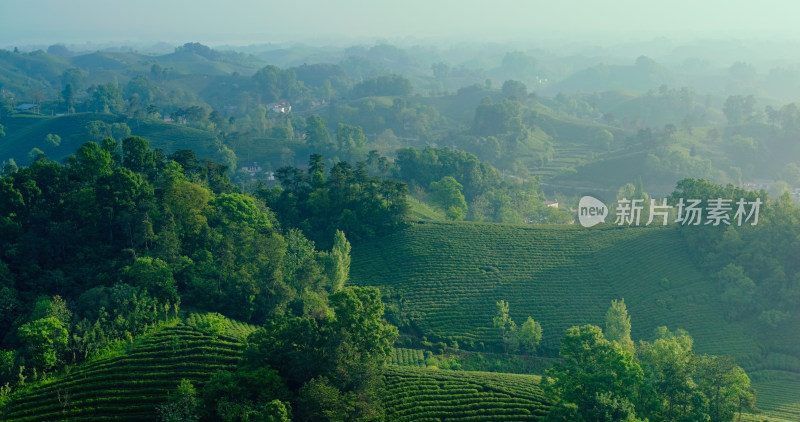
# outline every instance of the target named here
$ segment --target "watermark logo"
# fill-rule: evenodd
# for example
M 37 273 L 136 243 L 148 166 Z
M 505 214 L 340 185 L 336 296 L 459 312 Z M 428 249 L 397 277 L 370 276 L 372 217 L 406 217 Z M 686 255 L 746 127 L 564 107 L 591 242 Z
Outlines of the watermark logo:
M 743 224 L 758 225 L 760 207 L 763 203 L 759 197 L 750 202 L 742 198 L 735 202 L 731 199 L 716 198 L 704 201 L 700 199 L 686 199 L 680 198 L 676 205 L 668 205 L 666 197 L 659 200 L 651 199 L 649 205 L 642 199 L 628 199 L 624 198 L 617 201 L 614 224 L 621 226 L 649 226 L 653 224 L 667 225 L 670 218 L 674 217 L 673 224 L 697 226 L 702 225 L 722 226 L 734 224 L 741 227 Z M 604 222 L 609 213 L 608 207 L 597 198 L 586 195 L 579 200 L 578 217 L 580 224 L 584 227 L 591 227 Z
M 603 202 L 591 196 L 584 196 L 579 200 L 578 213 L 578 217 L 580 224 L 584 227 L 592 227 L 600 223 L 604 223 L 608 213 L 608 209 Z

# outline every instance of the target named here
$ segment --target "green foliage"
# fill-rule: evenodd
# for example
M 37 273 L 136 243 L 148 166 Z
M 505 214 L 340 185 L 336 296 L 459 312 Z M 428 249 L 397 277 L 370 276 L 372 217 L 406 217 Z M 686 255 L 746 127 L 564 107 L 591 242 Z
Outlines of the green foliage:
M 727 98 L 722 111 L 724 112 L 729 124 L 733 125 L 743 123 L 753 118 L 755 102 L 756 102 L 755 98 L 751 95 L 745 96 L 735 95 Z
M 727 319 L 747 324 L 755 323 L 761 331 L 765 325 L 772 331 L 786 313 L 792 315 L 800 301 L 800 278 L 793 276 L 798 270 L 798 261 L 786 253 L 794 247 L 798 234 L 797 228 L 800 221 L 800 210 L 786 194 L 772 201 L 765 192 L 746 191 L 732 186 L 720 186 L 704 180 L 686 179 L 677 184 L 679 189 L 672 195 L 697 198 L 733 198 L 732 213 L 738 210 L 736 203 L 742 199 L 748 202 L 760 201 L 758 222 L 754 226 L 755 216 L 739 225 L 736 217 L 731 215 L 731 225 L 724 230 L 717 230 L 707 227 L 696 230 L 681 230 L 696 261 L 708 271 L 716 282 L 716 294 L 721 298 Z M 792 350 L 793 355 L 798 352 L 796 337 L 786 332 L 792 339 L 768 338 L 762 349 Z
M 525 353 L 534 353 L 542 338 L 542 330 L 541 325 L 530 317 L 521 325 L 517 334 L 517 340 L 520 350 Z
M 755 392 L 750 385 L 750 379 L 742 368 L 735 364 L 730 357 L 702 356 L 698 358 L 696 375 L 698 387 L 708 401 L 708 413 L 712 422 L 731 421 L 737 412 L 740 417 L 743 410 L 755 410 Z
M 282 416 L 287 417 L 290 407 L 285 406 L 284 401 L 288 401 L 290 395 L 283 381 L 276 371 L 267 367 L 263 367 L 253 370 L 241 368 L 234 372 L 220 371 L 214 374 L 202 389 L 201 398 L 205 418 L 220 419 L 225 421 L 266 420 Z
M 148 141 L 140 137 L 130 137 L 122 140 L 123 164 L 128 169 L 137 173 L 145 173 L 154 168 L 155 164 L 153 152 L 150 150 Z
M 197 391 L 190 380 L 183 378 L 180 382 L 173 394 L 169 395 L 166 403 L 156 407 L 156 411 L 158 415 L 158 421 L 163 422 L 179 422 L 181 421 L 194 422 L 200 421 L 197 414 L 198 406 Z
M 340 152 L 346 156 L 354 158 L 360 155 L 367 143 L 367 139 L 360 126 L 355 126 L 339 123 L 336 133 L 336 137 L 337 147 Z
M 112 113 L 117 114 L 123 111 L 124 105 L 121 87 L 115 83 L 108 83 L 90 87 L 88 91 L 91 97 L 89 103 L 89 107 L 92 111 L 100 113 Z
M 447 219 L 454 220 L 459 220 L 463 219 L 467 211 L 467 206 L 464 195 L 461 192 L 463 186 L 452 177 L 446 176 L 439 181 L 431 183 L 429 188 L 432 201 L 437 204 L 446 211 Z
M 59 135 L 55 134 L 48 134 L 45 138 L 45 142 L 52 147 L 58 147 L 61 143 L 61 138 Z
M 356 97 L 379 96 L 409 96 L 412 92 L 412 85 L 410 81 L 403 76 L 392 74 L 369 79 L 358 84 L 353 87 L 353 93 Z
M 329 282 L 329 292 L 334 293 L 342 289 L 342 288 L 349 278 L 350 264 L 351 260 L 350 255 L 351 247 L 342 231 L 337 230 L 334 239 L 333 246 L 328 256 L 329 258 L 326 270 L 327 270 Z
M 44 159 L 0 178 L 0 221 L 0 319 L 9 322 L 0 328 L 5 347 L 19 347 L 18 337 L 26 347 L 29 365 L 21 373 L 23 377 L 49 372 L 60 363 L 76 363 L 101 353 L 116 342 L 132 343 L 133 338 L 159 322 L 176 318 L 181 301 L 194 309 L 206 309 L 258 322 L 279 314 L 299 315 L 326 314 L 328 289 L 345 283 L 349 265 L 349 245 L 343 234 L 337 235 L 333 252 L 317 252 L 298 230 L 292 234 L 292 250 L 286 244 L 269 209 L 253 197 L 236 192 L 214 163 L 197 161 L 191 152 L 174 155 L 184 166 L 151 149 L 145 139 L 132 137 L 122 141 L 122 154 L 114 140 L 86 143 L 63 165 Z M 196 324 L 215 336 L 223 335 L 220 318 L 206 317 Z M 16 274 L 27 274 L 24 282 L 16 283 Z M 49 296 L 57 290 L 65 298 Z M 75 302 L 74 313 L 65 305 Z
M 637 420 L 633 404 L 636 399 L 636 386 L 642 382 L 643 376 L 642 369 L 633 360 L 633 355 L 625 350 L 618 344 L 605 339 L 599 327 L 588 325 L 580 327 L 571 327 L 562 341 L 562 347 L 559 354 L 563 361 L 547 371 L 548 379 L 545 390 L 561 402 L 575 404 L 582 420 L 627 420 L 632 421 Z M 559 410 L 556 414 L 563 415 L 563 411 Z
M 611 305 L 606 314 L 606 328 L 604 334 L 607 339 L 618 343 L 626 350 L 632 353 L 634 349 L 634 344 L 631 338 L 631 324 L 623 298 L 620 301 L 614 300 Z
M 271 320 L 264 327 L 248 337 L 245 358 L 246 365 L 252 368 L 275 367 L 291 391 L 297 392 L 300 405 L 298 409 L 300 420 L 341 420 L 345 414 L 348 420 L 370 420 L 380 413 L 380 406 L 375 395 L 382 366 L 392 351 L 392 346 L 397 337 L 397 330 L 382 320 L 384 307 L 377 289 L 371 288 L 346 287 L 330 296 L 333 316 L 279 318 Z
M 224 316 L 218 313 L 208 313 L 204 314 L 192 314 L 186 319 L 186 324 L 202 332 L 211 336 L 215 339 L 222 335 L 227 333 L 228 321 Z
M 58 363 L 59 357 L 67 343 L 68 339 L 68 333 L 63 323 L 54 317 L 47 317 L 29 322 L 19 327 L 18 334 L 23 343 L 26 347 L 34 367 L 43 370 L 49 370 Z
M 744 272 L 741 266 L 731 263 L 724 267 L 717 275 L 718 281 L 722 290 L 722 300 L 725 304 L 727 313 L 731 319 L 738 319 L 753 311 L 754 299 L 754 295 L 756 291 L 756 285 Z
M 650 403 L 648 403 L 648 411 L 655 419 L 674 420 L 682 420 L 688 418 L 700 418 L 703 408 L 696 408 L 696 403 L 702 398 L 698 397 L 693 376 L 696 365 L 692 338 L 685 332 L 670 333 L 663 328 L 661 336 L 651 343 L 642 342 L 638 354 L 639 360 L 645 371 L 651 390 Z
M 517 327 L 515 322 L 511 318 L 509 314 L 509 306 L 507 302 L 503 300 L 496 303 L 497 313 L 493 320 L 493 326 L 499 330 L 501 339 L 505 349 L 506 353 L 516 348 L 517 332 Z
M 290 70 L 283 70 L 275 66 L 270 65 L 262 68 L 255 73 L 252 77 L 255 93 L 260 97 L 262 102 L 266 103 L 297 95 L 300 87 L 296 80 L 296 76 L 294 72 Z
M 45 418 L 56 420 L 68 418 L 82 420 L 103 420 L 112 417 L 119 420 L 158 420 L 157 407 L 174 400 L 191 408 L 191 391 L 187 386 L 176 388 L 187 380 L 194 386 L 204 385 L 218 370 L 234 372 L 241 358 L 241 342 L 222 337 L 214 339 L 191 328 L 180 325 L 160 327 L 134 340 L 133 344 L 125 350 L 73 366 L 68 373 L 62 373 L 46 381 L 15 392 L 12 400 L 4 409 L 3 419 L 9 421 L 20 421 Z
M 307 237 L 323 247 L 332 246 L 336 231 L 341 229 L 352 242 L 390 233 L 404 226 L 408 211 L 407 187 L 404 183 L 367 175 L 366 162 L 356 164 L 356 168 L 346 161 L 337 162 L 330 171 L 327 178 L 323 177 L 320 159 L 312 155 L 308 174 L 296 168 L 283 167 L 275 173 L 283 188 L 259 189 L 256 193 L 275 213 L 282 226 L 301 228 Z
M 45 154 L 40 148 L 34 147 L 28 152 L 27 157 L 29 161 L 35 161 L 47 156 Z
M 312 151 L 319 152 L 327 151 L 333 146 L 333 142 L 328 131 L 325 121 L 319 115 L 311 115 L 306 121 L 306 128 L 307 142 Z
M 126 267 L 123 271 L 124 276 L 127 283 L 136 286 L 140 286 L 153 294 L 154 298 L 172 303 L 178 299 L 178 291 L 176 282 L 173 277 L 172 269 L 165 262 L 158 258 L 144 257 L 140 257 L 130 266 Z

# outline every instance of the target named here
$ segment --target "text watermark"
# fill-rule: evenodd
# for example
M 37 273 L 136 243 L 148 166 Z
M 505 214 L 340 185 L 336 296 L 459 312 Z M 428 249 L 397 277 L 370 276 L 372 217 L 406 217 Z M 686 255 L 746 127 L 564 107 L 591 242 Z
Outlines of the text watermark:
M 630 199 L 624 198 L 617 201 L 615 212 L 616 217 L 614 224 L 621 226 L 648 226 L 654 224 L 668 225 L 672 210 L 676 211 L 673 223 L 688 226 L 710 225 L 714 226 L 735 224 L 740 227 L 744 224 L 757 225 L 759 216 L 760 207 L 763 203 L 759 197 L 753 201 L 748 201 L 743 198 L 738 200 L 717 198 L 704 201 L 700 199 L 680 199 L 676 205 L 668 205 L 666 197 L 659 200 L 651 199 L 649 205 L 644 203 L 645 199 Z M 590 227 L 604 222 L 609 213 L 608 209 L 602 201 L 591 196 L 583 196 L 580 200 L 578 210 L 578 218 L 581 225 L 585 227 Z M 647 222 L 642 218 L 646 208 Z

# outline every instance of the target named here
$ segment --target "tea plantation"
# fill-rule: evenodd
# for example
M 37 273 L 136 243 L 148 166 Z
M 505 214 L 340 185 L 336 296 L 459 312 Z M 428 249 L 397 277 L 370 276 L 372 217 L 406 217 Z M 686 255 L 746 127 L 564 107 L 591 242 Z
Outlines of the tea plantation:
M 540 378 L 536 376 L 492 373 L 444 371 L 407 367 L 390 366 L 386 375 L 386 398 L 384 402 L 387 420 L 392 421 L 522 421 L 541 420 L 546 413 L 549 405 L 538 385 Z
M 254 327 L 230 321 L 225 334 L 214 338 L 186 325 L 176 324 L 160 328 L 135 340 L 133 345 L 111 356 L 99 358 L 73 368 L 66 374 L 33 384 L 17 392 L 2 416 L 5 421 L 38 421 L 49 420 L 72 421 L 101 421 L 108 420 L 125 421 L 156 420 L 155 409 L 184 377 L 201 386 L 216 370 L 233 370 L 241 357 L 242 338 Z M 548 405 L 538 386 L 539 376 L 446 371 L 388 365 L 386 378 L 385 406 L 388 420 L 406 421 L 417 420 L 461 420 L 484 421 L 537 420 L 546 412 Z M 393 362 L 425 366 L 422 350 L 396 349 Z
M 698 353 L 732 355 L 753 377 L 761 408 L 778 417 L 799 420 L 796 407 L 800 400 L 796 375 L 800 370 L 797 358 L 771 349 L 768 344 L 800 344 L 800 332 L 785 333 L 779 343 L 757 326 L 726 321 L 722 314 L 717 291 L 712 279 L 696 268 L 680 234 L 672 228 L 641 228 L 549 226 L 525 227 L 486 223 L 420 222 L 403 231 L 377 241 L 354 246 L 351 279 L 358 284 L 378 286 L 388 299 L 402 303 L 402 313 L 427 341 L 457 342 L 461 348 L 482 351 L 499 349 L 499 335 L 492 325 L 497 300 L 506 300 L 510 305 L 511 316 L 519 324 L 530 315 L 541 324 L 544 333 L 539 353 L 555 355 L 561 338 L 568 327 L 587 323 L 602 325 L 609 305 L 613 299 L 624 298 L 630 314 L 634 341 L 651 338 L 657 326 L 686 329 L 694 339 Z M 770 370 L 780 370 L 785 376 L 770 376 Z
M 696 269 L 685 249 L 682 237 L 672 229 L 584 228 L 565 226 L 531 227 L 491 224 L 426 222 L 374 242 L 354 246 L 351 279 L 357 284 L 378 286 L 385 296 L 400 296 L 404 301 L 404 312 L 430 341 L 457 341 L 464 349 L 481 350 L 499 342 L 499 335 L 492 326 L 497 300 L 509 301 L 512 319 L 521 324 L 529 315 L 541 323 L 544 332 L 542 347 L 555 351 L 564 332 L 570 326 L 590 323 L 602 325 L 608 307 L 613 299 L 624 298 L 631 316 L 634 340 L 650 338 L 655 328 L 664 324 L 671 329 L 684 328 L 693 336 L 700 353 L 732 354 L 745 364 L 760 353 L 757 342 L 750 327 L 728 323 L 717 309 L 721 308 L 712 282 Z
M 186 325 L 179 324 L 160 328 L 136 340 L 127 353 L 123 351 L 116 356 L 96 359 L 73 368 L 68 374 L 35 384 L 17 392 L 3 414 L 3 421 L 40 421 L 45 420 L 80 421 L 126 420 L 133 421 L 154 420 L 156 416 L 155 406 L 165 401 L 168 392 L 173 391 L 182 378 L 188 379 L 195 383 L 201 384 L 207 380 L 218 370 L 233 370 L 241 358 L 241 338 L 225 336 L 212 337 Z M 231 328 L 245 333 L 248 327 L 242 324 Z

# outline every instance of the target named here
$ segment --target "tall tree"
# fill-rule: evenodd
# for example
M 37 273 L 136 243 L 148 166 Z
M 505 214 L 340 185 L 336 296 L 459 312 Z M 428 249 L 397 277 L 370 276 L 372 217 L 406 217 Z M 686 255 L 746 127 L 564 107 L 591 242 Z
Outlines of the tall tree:
M 619 343 L 627 352 L 634 353 L 634 343 L 631 338 L 631 323 L 623 297 L 620 301 L 614 300 L 606 314 L 606 329 L 604 333 L 607 339 Z
M 351 247 L 344 234 L 341 230 L 337 230 L 335 234 L 333 246 L 329 254 L 328 272 L 328 276 L 330 283 L 329 289 L 332 294 L 342 289 L 349 277 L 350 265 L 351 260 L 350 255 Z
M 740 421 L 743 410 L 751 411 L 755 410 L 755 390 L 751 387 L 749 378 L 743 369 L 734 363 L 733 359 L 729 357 L 709 356 L 704 355 L 697 358 L 697 368 L 696 377 L 698 387 L 708 401 L 708 412 L 711 422 L 720 422 L 732 420 L 735 413 L 739 414 Z
M 509 305 L 507 301 L 501 300 L 496 303 L 497 312 L 493 320 L 493 326 L 499 330 L 505 352 L 508 353 L 516 348 L 516 339 L 517 327 L 515 322 L 511 319 Z
M 703 406 L 698 406 L 702 401 L 696 390 L 693 375 L 695 367 L 695 361 L 692 338 L 684 330 L 673 333 L 662 327 L 659 331 L 659 337 L 651 343 L 647 342 L 641 342 L 638 356 L 647 380 L 647 387 L 643 391 L 640 407 L 652 420 L 681 420 L 702 418 Z
M 63 90 L 62 89 L 61 95 L 65 103 L 66 109 L 67 114 L 71 114 L 75 112 L 74 105 L 74 100 L 75 94 L 73 85 L 71 83 L 67 83 Z

